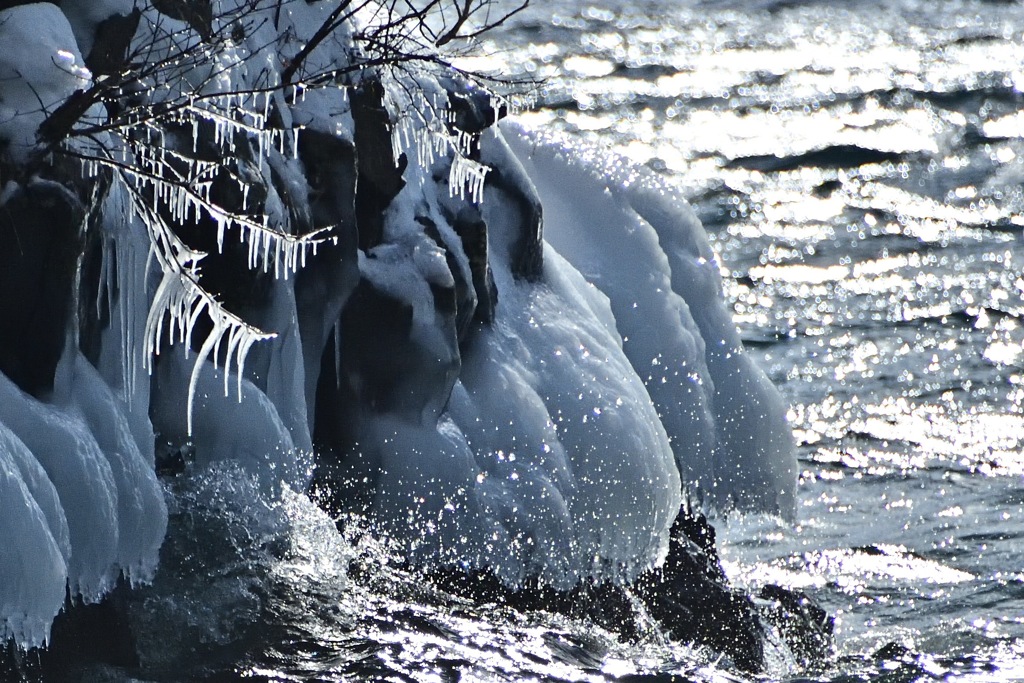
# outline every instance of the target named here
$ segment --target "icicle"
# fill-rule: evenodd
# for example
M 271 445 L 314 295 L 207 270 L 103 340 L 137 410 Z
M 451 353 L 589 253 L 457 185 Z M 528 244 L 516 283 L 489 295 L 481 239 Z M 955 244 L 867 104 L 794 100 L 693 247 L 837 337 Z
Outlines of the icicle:
M 218 216 L 216 219 L 217 227 L 217 238 L 218 252 L 223 254 L 224 248 L 224 239 L 226 230 L 227 222 Z
M 190 436 L 193 432 L 193 418 L 195 398 L 195 394 L 199 377 L 206 359 L 215 344 L 215 340 L 219 338 L 222 332 L 215 323 L 214 329 L 210 334 L 205 341 L 196 357 L 189 383 L 187 399 L 187 432 Z
M 482 203 L 485 178 L 489 168 L 479 163 L 455 153 L 452 162 L 449 175 L 449 193 L 464 200 L 467 189 L 470 196 L 470 201 L 477 204 Z
M 126 405 L 132 410 L 137 388 L 137 361 L 141 349 L 136 349 L 135 327 L 137 311 L 136 301 L 144 296 L 144 291 L 137 290 L 135 286 L 138 276 L 138 259 L 132 244 L 120 239 L 117 243 L 118 266 L 117 271 L 121 301 L 120 307 L 121 337 L 123 346 L 122 359 L 123 392 Z
M 228 397 L 230 389 L 230 374 L 227 370 L 231 360 L 237 349 L 241 336 L 239 328 L 232 328 L 228 335 L 228 343 L 225 356 L 224 389 L 224 396 Z M 239 386 L 239 394 L 242 392 Z M 239 371 L 238 375 L 240 378 L 241 374 Z

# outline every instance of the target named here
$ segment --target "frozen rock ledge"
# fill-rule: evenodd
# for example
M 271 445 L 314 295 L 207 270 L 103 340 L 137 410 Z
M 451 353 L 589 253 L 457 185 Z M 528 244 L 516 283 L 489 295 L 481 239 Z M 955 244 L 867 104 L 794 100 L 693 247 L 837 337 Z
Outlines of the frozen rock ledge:
M 181 10 L 187 3 L 70 0 L 0 7 L 0 196 L 0 518 L 0 637 L 25 647 L 42 645 L 66 598 L 95 603 L 119 582 L 151 579 L 168 520 L 157 471 L 176 456 L 187 471 L 230 459 L 255 476 L 269 497 L 282 489 L 311 490 L 330 510 L 364 513 L 420 565 L 489 572 L 506 588 L 534 584 L 565 592 L 585 583 L 621 585 L 648 575 L 670 555 L 670 533 L 685 497 L 709 510 L 743 509 L 792 515 L 796 469 L 783 401 L 743 350 L 722 298 L 718 261 L 689 206 L 658 178 L 601 155 L 496 122 L 500 107 L 487 94 L 426 62 L 400 70 L 365 66 L 348 22 L 308 55 L 304 51 L 339 6 L 335 3 L 214 2 L 211 15 Z M 154 69 L 108 88 L 143 53 Z M 284 83 L 298 60 L 310 82 Z

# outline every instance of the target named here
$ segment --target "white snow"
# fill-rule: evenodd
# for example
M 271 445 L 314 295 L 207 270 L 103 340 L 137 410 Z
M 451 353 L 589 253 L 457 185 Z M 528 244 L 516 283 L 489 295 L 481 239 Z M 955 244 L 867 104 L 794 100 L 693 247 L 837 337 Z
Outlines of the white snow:
M 0 129 L 0 152 L 16 163 L 23 163 L 37 147 L 36 133 L 40 124 L 76 90 L 87 88 L 91 80 L 91 74 L 83 65 L 83 60 L 67 19 L 57 6 L 49 3 L 37 3 L 0 10 Z
M 89 603 L 100 599 L 113 587 L 120 574 L 143 581 L 151 577 L 166 527 L 166 510 L 151 458 L 143 457 L 132 438 L 126 418 L 108 387 L 89 364 L 75 352 L 60 361 L 52 402 L 43 402 L 25 394 L 0 373 L 0 458 L 5 474 L 3 485 L 13 497 L 3 497 L 5 527 L 33 533 L 6 547 L 0 567 L 0 596 L 4 601 L 5 630 L 23 644 L 38 645 L 48 635 L 49 623 L 62 605 L 65 587 Z M 25 573 L 28 566 L 37 575 L 38 584 Z
M 228 381 L 239 386 L 240 394 L 224 394 L 225 371 L 197 358 L 187 359 L 183 347 L 175 347 L 158 365 L 155 375 L 159 391 L 154 394 L 150 409 L 155 429 L 166 439 L 173 443 L 191 442 L 195 451 L 195 464 L 201 468 L 218 461 L 233 461 L 251 474 L 270 498 L 279 494 L 282 482 L 297 490 L 304 490 L 310 478 L 309 452 L 296 449 L 290 433 L 268 396 L 245 378 L 239 379 L 229 372 Z M 183 407 L 192 401 L 191 425 Z M 301 385 L 295 388 L 295 398 L 305 398 Z
M 774 386 L 745 353 L 722 296 L 720 265 L 696 216 L 679 194 L 653 173 L 594 149 L 568 148 L 557 140 L 507 127 L 508 139 L 540 193 L 545 211 L 545 238 L 609 298 L 628 358 L 647 387 L 673 443 L 678 465 L 698 498 L 720 509 L 738 508 L 792 516 L 795 511 L 796 466 L 794 445 L 786 419 L 786 407 Z

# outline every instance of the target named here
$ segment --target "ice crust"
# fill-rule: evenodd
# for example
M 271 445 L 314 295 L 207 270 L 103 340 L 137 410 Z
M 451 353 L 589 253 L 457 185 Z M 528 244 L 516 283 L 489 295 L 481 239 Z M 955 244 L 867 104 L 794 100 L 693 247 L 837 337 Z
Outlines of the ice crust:
M 564 588 L 586 575 L 625 581 L 660 560 L 681 499 L 681 478 L 691 498 L 714 510 L 743 509 L 793 516 L 796 464 L 783 401 L 761 371 L 747 357 L 722 299 L 719 263 L 699 223 L 686 203 L 656 178 L 596 152 L 585 154 L 509 127 L 510 144 L 539 191 L 545 214 L 545 269 L 536 283 L 513 277 L 511 267 L 521 217 L 515 201 L 497 186 L 487 186 L 483 207 L 499 304 L 494 324 L 480 330 L 462 357 L 462 367 L 445 411 L 437 418 L 418 421 L 396 414 L 367 418 L 363 439 L 364 476 L 383 471 L 372 511 L 423 557 L 491 568 L 512 585 L 530 575 Z M 388 268 L 376 259 L 372 277 L 418 310 L 429 310 L 428 273 L 414 269 L 408 256 Z M 393 219 L 423 204 L 441 216 L 427 182 L 411 184 L 397 199 Z M 485 138 L 483 160 L 502 170 L 514 162 L 504 134 L 495 131 Z M 402 220 L 385 230 L 393 245 L 409 239 Z
M 626 581 L 662 559 L 684 492 L 710 506 L 792 514 L 796 470 L 783 401 L 745 354 L 721 296 L 719 264 L 692 210 L 657 178 L 592 151 L 584 153 L 510 127 L 485 133 L 481 160 L 470 159 L 468 139 L 449 133 L 441 112 L 446 90 L 426 76 L 416 83 L 423 100 L 408 100 L 409 89 L 391 87 L 384 100 L 395 122 L 393 155 L 411 158 L 403 189 L 386 212 L 382 243 L 357 258 L 363 280 L 412 308 L 411 340 L 437 364 L 422 375 L 443 388 L 419 412 L 361 413 L 354 478 L 365 477 L 372 518 L 416 560 L 490 568 L 511 585 L 531 576 L 565 589 L 586 576 Z M 308 187 L 293 134 L 301 126 L 351 141 L 355 130 L 344 91 L 326 88 L 288 101 L 281 92 L 202 100 L 189 115 L 214 124 L 216 140 L 229 145 L 240 135 L 258 151 L 254 171 L 268 187 L 262 224 L 216 215 L 221 233 L 232 224 L 250 246 L 250 266 L 276 274 L 258 329 L 215 318 L 225 312 L 190 285 L 202 259 L 133 199 L 129 186 L 148 188 L 182 221 L 210 209 L 202 193 L 189 197 L 156 180 L 126 175 L 112 185 L 103 202 L 103 273 L 111 323 L 103 333 L 95 367 L 68 343 L 50 398 L 34 399 L 0 374 L 0 637 L 27 646 L 42 644 L 68 590 L 88 602 L 102 598 L 122 575 L 142 582 L 153 575 L 168 513 L 154 470 L 154 436 L 192 446 L 198 469 L 231 460 L 270 497 L 308 485 L 315 362 L 304 359 L 293 276 L 314 246 L 279 238 Z M 18 164 L 37 149 L 36 131 L 48 111 L 91 81 L 81 57 L 99 20 L 131 9 L 127 0 L 75 1 L 62 11 L 52 4 L 23 5 L 0 12 L 0 126 L 8 160 Z M 301 49 L 334 4 L 293 2 L 257 10 L 251 34 L 183 83 L 154 83 L 150 98 L 174 100 L 185 86 L 206 94 L 275 86 L 283 63 Z M 451 217 L 480 199 L 487 228 L 489 263 L 499 297 L 494 319 L 459 347 L 433 292 L 469 280 L 472 266 Z M 546 237 L 543 269 L 534 280 L 512 274 L 524 216 L 509 189 L 487 181 L 492 167 L 504 177 L 530 176 L 544 205 Z M 167 314 L 175 337 L 188 340 L 200 314 L 214 317 L 214 333 L 197 355 L 180 344 L 165 352 L 151 384 L 145 357 L 159 349 Z M 186 30 L 184 23 L 144 16 L 136 40 L 153 46 L 156 60 L 169 32 Z M 344 30 L 310 57 L 313 71 L 347 59 L 352 42 Z M 286 133 L 262 131 L 273 106 Z M 274 173 L 293 196 L 288 208 L 270 180 Z M 248 111 L 244 121 L 224 120 L 220 106 Z M 166 150 L 157 146 L 143 162 L 161 168 Z M 308 329 L 329 330 L 337 325 L 337 309 L 333 313 Z M 440 243 L 424 235 L 422 215 L 436 225 Z M 234 360 L 215 368 L 220 340 Z M 129 159 L 130 149 L 110 136 L 109 149 Z
M 4 546 L 0 559 L 0 602 L 4 607 L 0 636 L 11 637 L 25 645 L 40 645 L 47 636 L 50 623 L 63 604 L 65 589 L 89 603 L 101 599 L 123 574 L 133 580 L 148 581 L 156 567 L 158 551 L 166 529 L 166 509 L 151 457 L 143 456 L 132 437 L 122 407 L 95 369 L 77 353 L 70 353 L 59 370 L 53 399 L 47 403 L 26 395 L 0 373 L 0 458 L 11 497 L 3 496 L 5 528 L 36 531 Z
M 786 407 L 776 388 L 744 352 L 738 332 L 723 301 L 719 262 L 700 223 L 685 200 L 654 173 L 595 149 L 567 148 L 557 140 L 512 129 L 508 139 L 536 185 L 545 208 L 545 239 L 592 283 L 609 297 L 617 328 L 624 338 L 624 351 L 646 387 L 673 444 L 678 464 L 695 497 L 721 510 L 736 507 L 793 516 L 797 468 L 792 437 L 786 422 Z

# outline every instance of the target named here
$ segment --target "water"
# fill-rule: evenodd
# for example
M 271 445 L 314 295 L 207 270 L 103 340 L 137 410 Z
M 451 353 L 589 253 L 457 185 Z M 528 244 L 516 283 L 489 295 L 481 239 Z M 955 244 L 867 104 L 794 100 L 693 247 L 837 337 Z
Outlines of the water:
M 577 142 L 600 145 L 671 176 L 690 197 L 724 260 L 727 292 L 746 343 L 790 401 L 802 466 L 796 524 L 738 517 L 718 523 L 726 569 L 737 584 L 753 588 L 769 581 L 807 591 L 837 618 L 837 657 L 821 671 L 798 672 L 778 653 L 768 674 L 775 680 L 1024 680 L 1024 239 L 1024 114 L 1024 7 L 1006 2 L 741 2 L 538 2 L 493 34 L 470 64 L 483 69 L 498 62 L 514 77 L 543 79 L 534 110 L 518 116 L 525 126 L 557 130 Z M 277 508 L 252 501 L 243 476 L 226 468 L 171 485 L 172 527 L 159 581 L 131 599 L 147 676 L 160 679 L 391 680 L 746 680 L 713 654 L 669 642 L 653 624 L 638 643 L 623 643 L 587 622 L 463 603 L 398 569 L 398 551 L 354 529 L 345 538 L 302 496 L 290 495 Z

